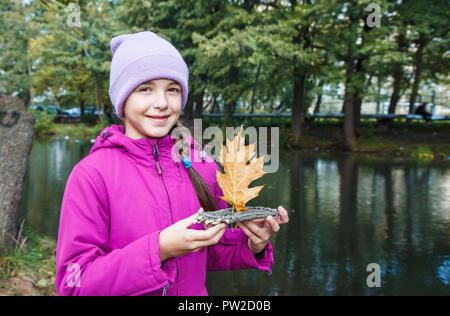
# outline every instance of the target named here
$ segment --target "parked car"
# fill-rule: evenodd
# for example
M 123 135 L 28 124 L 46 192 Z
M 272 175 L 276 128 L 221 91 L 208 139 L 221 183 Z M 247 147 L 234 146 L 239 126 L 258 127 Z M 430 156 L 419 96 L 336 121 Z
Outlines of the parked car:
M 101 115 L 103 115 L 103 111 L 101 109 L 99 112 L 95 106 L 87 106 L 89 107 L 85 107 L 85 115 L 87 116 L 92 115 L 96 116 L 100 114 Z
M 31 106 L 31 104 L 28 108 L 31 110 L 38 111 L 42 111 L 44 110 L 44 106 L 38 105 Z
M 73 117 L 76 118 L 80 118 L 81 114 L 81 111 L 79 107 L 73 107 L 75 108 L 71 108 L 66 111 Z
M 54 120 L 54 122 L 60 122 L 70 117 L 70 113 L 65 110 L 61 110 L 59 107 L 55 106 L 48 106 L 47 109 L 48 112 L 51 112 L 56 113 Z
M 86 106 L 84 109 L 84 113 L 86 116 L 91 115 L 95 115 L 96 107 L 94 106 Z
M 29 110 L 33 110 L 33 111 L 37 109 L 38 106 L 36 105 L 29 105 L 28 108 Z
M 79 119 L 79 115 L 77 116 L 72 110 L 74 109 L 66 109 L 62 110 L 57 106 L 52 105 L 46 106 L 42 105 L 38 105 L 36 106 L 29 106 L 28 108 L 35 111 L 46 111 L 46 112 L 54 115 L 54 122 L 62 122 L 71 121 Z

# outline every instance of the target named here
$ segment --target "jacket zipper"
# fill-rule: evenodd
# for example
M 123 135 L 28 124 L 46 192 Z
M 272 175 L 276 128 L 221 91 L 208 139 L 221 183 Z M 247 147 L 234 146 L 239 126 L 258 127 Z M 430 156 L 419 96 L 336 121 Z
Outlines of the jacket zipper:
M 163 287 L 162 296 L 166 296 L 167 292 L 167 290 L 170 284 L 167 284 L 167 285 Z M 161 270 L 163 270 L 164 272 L 164 268 L 166 267 L 166 261 L 163 261 L 161 265 Z
M 166 296 L 168 287 L 170 286 L 168 285 L 164 286 L 163 289 L 162 296 Z
M 159 158 L 158 141 L 157 141 L 153 147 L 153 154 L 155 159 L 156 165 L 156 169 L 158 174 L 161 178 L 163 185 L 164 188 L 166 192 L 169 204 L 169 207 L 171 219 L 171 223 L 174 224 L 173 216 L 172 211 L 170 197 L 166 186 L 164 181 L 164 177 L 162 175 L 162 169 L 159 162 Z M 162 295 L 164 296 L 166 295 L 169 284 L 163 288 L 163 292 Z M 177 274 L 176 279 L 177 277 L 177 284 L 178 282 L 178 267 L 176 259 L 175 261 L 177 270 Z

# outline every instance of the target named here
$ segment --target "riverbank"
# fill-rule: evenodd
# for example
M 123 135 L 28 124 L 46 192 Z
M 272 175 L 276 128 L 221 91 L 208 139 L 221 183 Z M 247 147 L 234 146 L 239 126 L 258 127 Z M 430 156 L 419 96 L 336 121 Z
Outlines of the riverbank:
M 55 136 L 60 137 L 64 137 L 68 136 L 72 138 L 77 139 L 81 141 L 88 141 L 91 139 L 95 139 L 105 127 L 109 126 L 109 124 L 103 123 L 94 124 L 74 123 L 66 123 L 62 124 L 52 124 L 51 128 L 36 135 L 39 137 L 50 137 Z
M 55 269 L 56 241 L 48 237 L 40 236 L 30 233 L 26 233 L 25 236 L 19 236 L 17 244 L 15 248 L 0 256 L 0 296 L 55 296 L 56 294 L 54 283 L 55 283 Z
M 422 161 L 450 161 L 450 123 L 439 122 L 429 125 L 419 122 L 406 123 L 402 122 L 395 122 L 388 131 L 378 131 L 375 123 L 362 121 L 359 129 L 358 144 L 352 153 L 369 156 Z M 280 146 L 285 149 L 306 152 L 340 153 L 345 152 L 342 122 L 335 120 L 326 120 L 322 122 L 315 122 L 304 127 L 302 138 L 297 142 L 292 142 L 288 135 L 290 131 L 289 121 L 283 120 L 270 122 L 259 119 L 233 122 L 232 126 L 239 126 L 243 124 L 245 128 L 251 126 L 258 127 L 275 125 L 280 127 Z M 102 129 L 110 125 L 109 123 L 100 123 L 95 125 L 81 124 L 54 124 L 44 133 L 40 133 L 38 137 L 56 136 L 61 137 L 68 137 L 82 141 L 89 141 L 96 138 Z M 221 126 L 221 121 L 206 119 L 203 122 L 203 128 L 210 126 Z
M 358 143 L 352 154 L 370 156 L 376 159 L 381 158 L 386 158 L 410 160 L 425 162 L 430 161 L 446 161 L 450 162 L 450 124 L 442 124 L 429 126 L 422 124 L 413 124 L 409 125 L 403 124 L 394 125 L 389 131 L 381 132 L 376 130 L 375 126 L 367 124 L 362 126 L 359 130 Z M 286 140 L 282 140 L 284 147 L 305 152 L 316 152 L 339 153 L 346 152 L 344 145 L 344 137 L 342 131 L 343 127 L 338 124 L 329 124 L 323 126 L 306 128 L 302 138 L 297 144 L 293 144 Z M 286 134 L 287 130 L 279 134 Z

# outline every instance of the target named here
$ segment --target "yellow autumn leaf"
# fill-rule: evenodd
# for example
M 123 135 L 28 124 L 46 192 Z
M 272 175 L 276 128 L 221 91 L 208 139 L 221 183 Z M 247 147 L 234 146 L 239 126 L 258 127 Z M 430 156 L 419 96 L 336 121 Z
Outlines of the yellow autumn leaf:
M 240 133 L 231 141 L 226 139 L 226 146 L 223 146 L 219 157 L 219 160 L 224 169 L 224 173 L 217 171 L 217 181 L 224 194 L 221 198 L 231 205 L 234 210 L 241 211 L 247 210 L 246 203 L 258 195 L 263 186 L 249 188 L 250 183 L 263 176 L 266 172 L 262 171 L 264 156 L 254 160 L 255 152 L 255 144 L 245 145 L 245 138 L 241 137 L 243 129 L 241 128 Z

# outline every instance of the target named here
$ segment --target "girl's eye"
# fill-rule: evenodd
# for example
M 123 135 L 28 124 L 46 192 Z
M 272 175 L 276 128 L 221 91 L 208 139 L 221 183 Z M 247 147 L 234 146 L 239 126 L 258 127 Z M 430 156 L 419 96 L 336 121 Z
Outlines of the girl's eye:
M 149 87 L 140 87 L 139 89 L 138 87 L 138 92 L 150 92 L 153 90 Z M 176 88 L 168 88 L 169 92 L 175 93 L 179 93 L 180 91 L 180 89 Z

